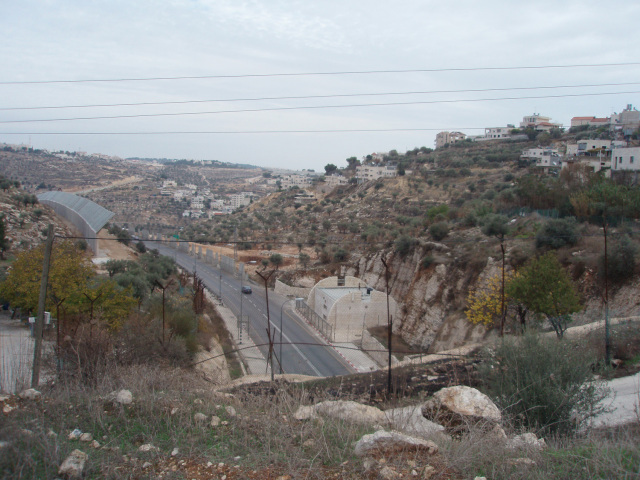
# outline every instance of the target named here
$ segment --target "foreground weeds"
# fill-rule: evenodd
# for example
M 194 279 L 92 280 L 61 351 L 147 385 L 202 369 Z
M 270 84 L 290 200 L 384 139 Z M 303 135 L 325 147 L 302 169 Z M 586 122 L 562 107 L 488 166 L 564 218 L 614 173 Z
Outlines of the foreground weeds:
M 0 442 L 7 442 L 0 450 L 0 479 L 54 479 L 61 461 L 75 448 L 90 455 L 84 474 L 87 479 L 205 479 L 250 480 L 275 479 L 284 474 L 292 479 L 374 479 L 384 466 L 392 468 L 404 478 L 420 478 L 428 473 L 431 479 L 466 479 L 484 476 L 490 479 L 545 479 L 640 478 L 640 429 L 638 425 L 590 432 L 577 437 L 547 437 L 548 448 L 543 451 L 510 451 L 481 429 L 456 438 L 441 436 L 434 438 L 440 449 L 439 455 L 429 457 L 415 452 L 403 451 L 384 452 L 377 456 L 375 468 L 366 470 L 365 460 L 354 455 L 354 442 L 374 428 L 332 419 L 297 421 L 292 417 L 298 406 L 336 398 L 335 389 L 326 384 L 328 394 L 322 399 L 320 390 L 281 383 L 261 391 L 235 391 L 233 395 L 213 391 L 211 386 L 188 370 L 137 366 L 112 370 L 90 389 L 66 379 L 42 388 L 42 401 L 25 401 L 13 396 L 1 403 L 6 408 L 0 423 Z M 123 388 L 131 390 L 134 401 L 129 406 L 113 403 L 113 393 Z M 69 439 L 68 434 L 75 429 L 90 433 L 100 446 Z M 152 444 L 154 449 L 143 453 L 138 447 Z M 220 425 L 211 426 L 212 416 L 219 417 Z M 403 397 L 397 403 L 403 405 L 412 399 Z M 199 422 L 197 414 L 203 414 L 205 419 Z

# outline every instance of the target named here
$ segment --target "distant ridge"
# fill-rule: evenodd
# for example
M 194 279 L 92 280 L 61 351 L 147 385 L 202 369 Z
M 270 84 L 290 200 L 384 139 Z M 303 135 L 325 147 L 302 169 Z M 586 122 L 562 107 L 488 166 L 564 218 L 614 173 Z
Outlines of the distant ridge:
M 188 159 L 151 158 L 141 157 L 129 157 L 125 160 L 136 161 L 153 161 L 164 164 L 168 164 L 170 163 L 180 165 L 196 165 L 209 164 L 214 167 L 234 168 L 249 169 L 261 169 L 257 166 L 248 164 L 239 164 L 228 162 L 224 162 L 216 160 L 210 160 L 204 159 L 200 160 Z

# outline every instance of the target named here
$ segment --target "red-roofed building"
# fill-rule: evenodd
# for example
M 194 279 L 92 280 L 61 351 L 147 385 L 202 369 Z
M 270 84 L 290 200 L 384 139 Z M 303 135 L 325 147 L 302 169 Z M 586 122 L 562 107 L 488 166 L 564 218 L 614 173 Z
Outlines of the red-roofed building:
M 571 120 L 571 127 L 576 127 L 585 125 L 590 126 L 601 126 L 610 124 L 610 119 L 607 117 L 603 118 L 599 118 L 594 116 L 588 117 L 573 117 Z

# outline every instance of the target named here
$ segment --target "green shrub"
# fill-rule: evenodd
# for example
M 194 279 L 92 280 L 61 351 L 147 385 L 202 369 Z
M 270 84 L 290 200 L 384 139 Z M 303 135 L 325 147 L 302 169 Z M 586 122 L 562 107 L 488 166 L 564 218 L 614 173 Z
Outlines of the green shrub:
M 557 249 L 566 246 L 572 246 L 576 244 L 578 240 L 577 225 L 574 218 L 566 218 L 564 219 L 551 219 L 547 222 L 536 236 L 536 247 L 541 248 L 548 247 L 552 249 Z
M 545 433 L 571 433 L 585 425 L 589 419 L 603 412 L 606 408 L 598 403 L 606 397 L 608 390 L 603 382 L 593 381 L 592 366 L 597 360 L 588 350 L 570 342 L 528 334 L 519 339 L 511 340 L 505 339 L 497 348 L 494 354 L 483 365 L 480 372 L 485 392 L 492 397 L 517 428 L 537 429 Z
M 443 240 L 449 233 L 449 227 L 447 222 L 439 222 L 434 224 L 429 228 L 429 232 L 433 238 L 437 241 Z
M 401 257 L 405 257 L 413 249 L 417 242 L 415 238 L 410 237 L 406 235 L 403 235 L 395 241 L 395 250 Z
M 421 267 L 423 268 L 427 268 L 434 263 L 434 258 L 430 255 L 428 255 L 424 257 L 421 262 Z
M 636 265 L 635 256 L 637 252 L 637 246 L 630 240 L 628 236 L 624 236 L 616 243 L 612 246 L 608 252 L 608 263 L 607 267 L 608 279 L 613 282 L 618 282 L 623 281 L 633 276 Z M 598 272 L 601 277 L 604 278 L 605 267 L 604 254 L 599 257 L 599 268 Z

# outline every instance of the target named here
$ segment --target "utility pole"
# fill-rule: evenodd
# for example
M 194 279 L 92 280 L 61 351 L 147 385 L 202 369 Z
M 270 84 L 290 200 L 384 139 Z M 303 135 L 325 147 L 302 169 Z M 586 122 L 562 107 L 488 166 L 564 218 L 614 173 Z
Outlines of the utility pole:
M 35 326 L 35 338 L 34 355 L 31 388 L 38 388 L 40 373 L 43 329 L 45 305 L 51 256 L 54 238 L 54 228 L 52 224 L 49 224 L 47 232 L 47 240 L 45 246 L 43 265 L 43 270 L 42 274 L 38 305 L 38 313 Z
M 272 333 L 270 316 L 269 303 L 268 286 L 268 282 L 271 276 L 277 271 L 277 267 L 273 270 L 265 275 L 260 270 L 255 272 L 263 279 L 265 288 L 266 303 L 267 315 L 267 333 L 269 341 L 268 361 L 271 368 L 271 381 L 274 381 L 273 354 L 274 349 L 273 338 L 275 332 Z
M 611 365 L 611 355 L 610 334 L 610 330 L 608 304 L 608 260 L 607 237 L 607 227 L 606 212 L 603 216 L 604 248 L 604 286 L 605 290 L 604 294 L 605 314 L 605 360 L 607 367 Z
M 390 315 L 389 297 L 390 293 L 389 284 L 389 268 L 385 258 L 381 255 L 381 260 L 385 268 L 385 283 L 387 308 L 388 352 L 388 395 L 391 395 L 392 374 L 391 370 L 392 364 L 392 318 Z

